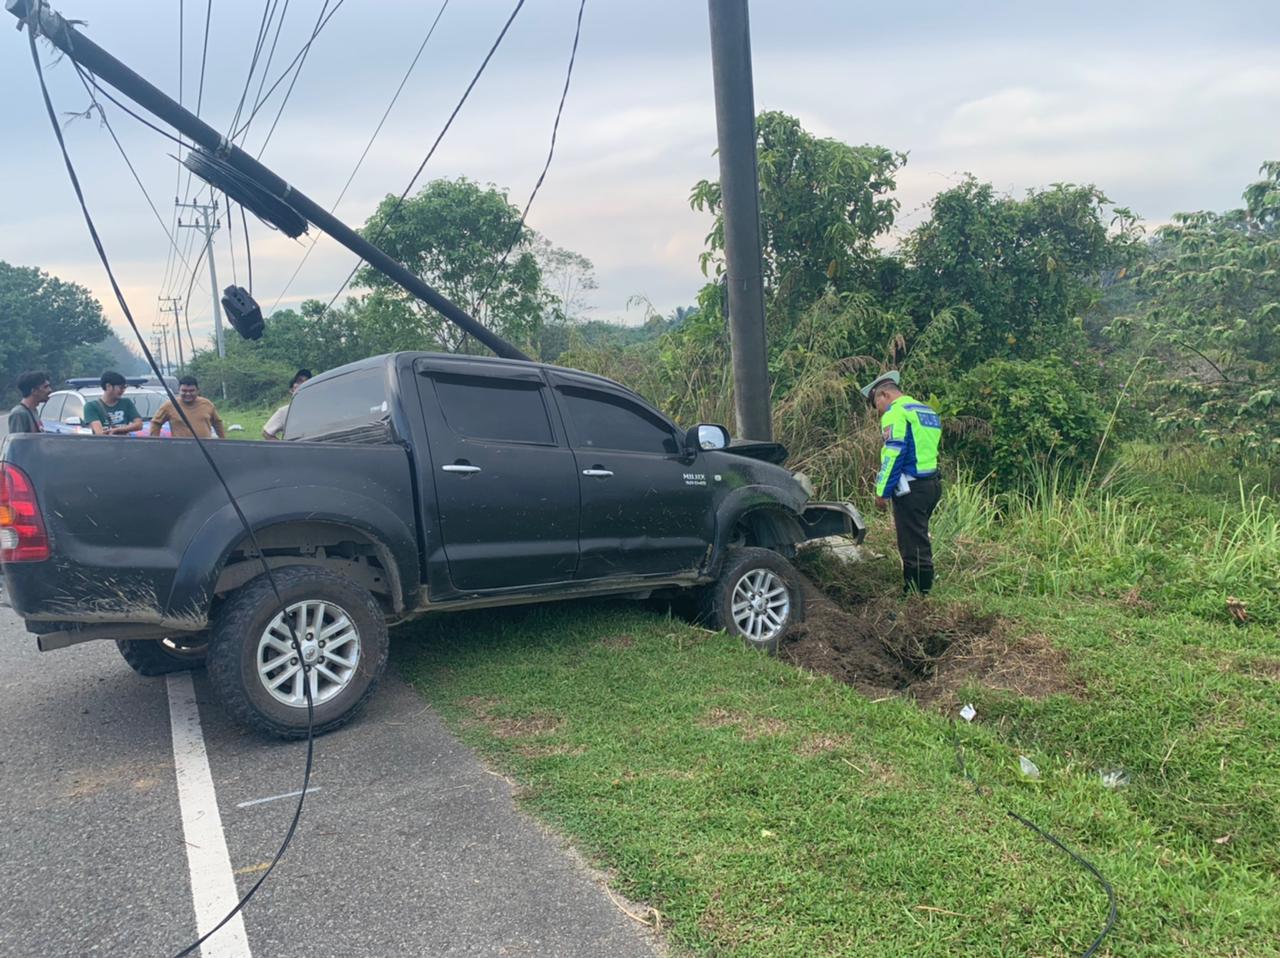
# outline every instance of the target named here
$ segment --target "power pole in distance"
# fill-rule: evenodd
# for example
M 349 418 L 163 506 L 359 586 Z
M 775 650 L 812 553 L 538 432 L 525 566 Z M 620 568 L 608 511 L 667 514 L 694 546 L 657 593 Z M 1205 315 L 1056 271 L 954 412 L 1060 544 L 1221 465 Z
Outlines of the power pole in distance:
M 186 365 L 183 350 L 179 315 L 181 299 L 177 297 L 159 297 L 158 301 L 163 312 L 172 312 L 173 318 L 178 357 L 178 366 L 180 370 Z
M 167 334 L 167 328 L 162 327 L 160 331 L 161 348 L 160 351 L 161 369 L 167 373 L 171 371 L 172 367 L 170 362 L 168 341 Z
M 728 296 L 728 318 L 735 391 L 735 412 L 739 436 L 765 442 L 772 439 L 760 236 L 754 102 L 747 0 L 708 0 L 717 126 Z
M 211 204 L 189 203 L 176 203 L 177 208 L 190 208 L 202 217 L 200 222 L 184 223 L 179 220 L 179 227 L 197 229 L 204 233 L 206 248 L 206 258 L 208 262 L 212 294 L 215 329 L 216 350 L 220 359 L 225 358 L 225 352 L 221 306 L 216 271 L 214 251 L 213 234 L 220 225 L 216 218 L 218 206 L 215 198 Z M 226 399 L 225 379 L 221 384 L 222 398 Z

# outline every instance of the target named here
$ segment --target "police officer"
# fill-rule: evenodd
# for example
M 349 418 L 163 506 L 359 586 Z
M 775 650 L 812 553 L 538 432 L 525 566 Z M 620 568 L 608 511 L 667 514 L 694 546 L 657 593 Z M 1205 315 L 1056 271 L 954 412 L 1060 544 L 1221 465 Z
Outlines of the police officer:
M 938 452 L 941 436 L 941 418 L 932 408 L 904 394 L 900 387 L 900 372 L 891 369 L 860 390 L 879 413 L 883 442 L 881 465 L 875 484 L 877 508 L 886 509 L 892 504 L 898 545 L 903 564 L 904 593 L 915 590 L 924 595 L 930 591 L 935 578 L 928 524 L 940 497 L 941 486 L 938 474 Z

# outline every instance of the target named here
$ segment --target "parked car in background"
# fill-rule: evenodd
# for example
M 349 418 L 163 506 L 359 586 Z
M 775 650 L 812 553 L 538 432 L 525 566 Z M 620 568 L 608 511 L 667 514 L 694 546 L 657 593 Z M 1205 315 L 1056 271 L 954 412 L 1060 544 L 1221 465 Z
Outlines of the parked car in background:
M 40 417 L 46 431 L 52 434 L 92 434 L 92 430 L 84 421 L 84 408 L 87 402 L 101 397 L 103 393 L 98 379 L 74 378 L 67 381 L 71 388 L 55 391 L 40 409 Z M 141 386 L 146 380 L 140 377 L 126 379 L 130 388 L 125 395 L 133 402 L 144 422 L 144 429 L 128 435 L 132 437 L 148 437 L 148 429 L 146 425 L 168 397 L 161 388 Z M 170 437 L 170 428 L 167 422 L 162 428 L 161 438 Z

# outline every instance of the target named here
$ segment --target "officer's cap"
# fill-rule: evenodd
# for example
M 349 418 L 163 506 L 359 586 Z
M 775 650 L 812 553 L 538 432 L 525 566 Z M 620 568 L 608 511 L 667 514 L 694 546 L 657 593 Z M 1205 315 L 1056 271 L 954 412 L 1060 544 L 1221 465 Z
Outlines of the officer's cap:
M 889 370 L 881 374 L 869 384 L 860 390 L 863 397 L 869 400 L 877 387 L 884 383 L 889 382 L 896 386 L 900 386 L 901 376 L 897 370 Z

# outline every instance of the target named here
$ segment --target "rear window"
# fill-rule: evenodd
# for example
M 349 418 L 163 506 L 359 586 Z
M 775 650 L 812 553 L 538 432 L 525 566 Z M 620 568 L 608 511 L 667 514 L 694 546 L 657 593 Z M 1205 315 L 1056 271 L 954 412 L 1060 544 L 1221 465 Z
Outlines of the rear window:
M 389 406 L 383 369 L 379 367 L 349 373 L 300 388 L 293 398 L 289 409 L 285 432 L 285 440 L 303 440 L 377 423 L 388 418 Z

